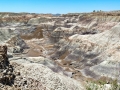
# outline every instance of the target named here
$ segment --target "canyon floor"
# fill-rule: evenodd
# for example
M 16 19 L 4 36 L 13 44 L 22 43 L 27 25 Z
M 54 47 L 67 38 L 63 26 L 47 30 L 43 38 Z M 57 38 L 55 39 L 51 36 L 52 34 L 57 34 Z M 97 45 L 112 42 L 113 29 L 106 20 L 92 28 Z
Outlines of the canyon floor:
M 88 82 L 90 82 L 102 80 L 106 80 L 107 84 L 103 85 L 103 88 L 97 90 L 109 90 L 110 85 L 109 83 L 111 79 L 117 79 L 118 83 L 120 82 L 120 24 L 120 14 L 112 12 L 94 12 L 92 13 L 66 14 L 58 16 L 47 15 L 35 14 L 24 13 L 20 14 L 10 13 L 0 13 L 0 45 L 6 45 L 8 49 L 7 54 L 8 59 L 13 68 L 13 72 L 15 73 L 14 83 L 10 85 L 6 85 L 2 83 L 0 85 L 0 90 L 86 90 L 86 86 Z

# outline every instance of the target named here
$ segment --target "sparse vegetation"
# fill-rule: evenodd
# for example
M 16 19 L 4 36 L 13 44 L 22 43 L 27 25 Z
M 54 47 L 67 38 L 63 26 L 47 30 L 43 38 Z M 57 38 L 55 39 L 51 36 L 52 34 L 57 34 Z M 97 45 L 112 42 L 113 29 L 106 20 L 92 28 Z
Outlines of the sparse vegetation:
M 108 82 L 106 81 L 100 80 L 92 82 L 93 81 L 89 82 L 91 81 L 87 81 L 86 90 L 120 90 L 120 85 L 118 83 L 117 79 L 113 80 L 111 80 L 110 83 L 106 83 Z M 109 86 L 110 87 L 105 86 L 108 84 Z

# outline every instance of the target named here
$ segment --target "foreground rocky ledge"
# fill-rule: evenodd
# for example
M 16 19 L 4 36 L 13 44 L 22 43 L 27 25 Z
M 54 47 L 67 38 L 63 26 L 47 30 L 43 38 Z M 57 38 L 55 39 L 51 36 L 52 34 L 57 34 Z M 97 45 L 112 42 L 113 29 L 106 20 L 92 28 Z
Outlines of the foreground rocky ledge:
M 15 71 L 18 71 L 19 70 L 21 74 L 21 77 L 25 78 L 27 83 L 26 86 L 28 89 L 32 89 L 30 88 L 37 90 L 43 90 L 42 88 L 43 86 L 45 90 L 84 90 L 84 89 L 81 83 L 75 80 L 65 76 L 64 77 L 61 73 L 61 75 L 54 72 L 52 70 L 45 66 L 41 64 L 35 63 L 30 63 L 29 59 L 25 59 L 27 60 L 25 62 L 24 59 L 19 59 L 16 61 L 12 60 L 11 62 L 15 69 Z M 30 59 L 33 61 L 36 59 L 34 58 Z M 34 83 L 31 81 L 30 80 L 31 78 L 34 82 Z M 40 58 L 39 57 L 39 62 L 41 62 Z M 25 86 L 21 86 L 22 89 Z M 21 82 L 20 80 L 19 82 Z

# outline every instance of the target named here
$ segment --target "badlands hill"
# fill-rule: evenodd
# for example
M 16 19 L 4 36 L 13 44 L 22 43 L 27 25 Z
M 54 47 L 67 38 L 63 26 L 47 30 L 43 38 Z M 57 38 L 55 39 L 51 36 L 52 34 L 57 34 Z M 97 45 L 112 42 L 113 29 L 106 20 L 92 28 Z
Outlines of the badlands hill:
M 39 14 L 21 13 L 17 14 L 13 13 L 0 13 L 0 45 L 5 45 L 8 47 L 7 54 L 8 59 L 13 68 L 13 72 L 15 76 L 14 83 L 9 84 L 5 83 L 0 83 L 0 88 L 4 90 L 86 90 L 87 81 L 92 82 L 90 81 L 95 81 L 105 79 L 109 81 L 109 79 L 116 79 L 120 82 L 119 72 L 120 64 L 120 35 L 120 12 L 118 11 L 110 12 L 96 12 L 90 13 L 66 14 L 58 16 L 54 15 L 46 14 Z M 104 87 L 105 90 L 108 90 L 108 87 Z M 2 70 L 1 73 L 5 73 Z M 3 69 L 6 70 L 6 68 Z

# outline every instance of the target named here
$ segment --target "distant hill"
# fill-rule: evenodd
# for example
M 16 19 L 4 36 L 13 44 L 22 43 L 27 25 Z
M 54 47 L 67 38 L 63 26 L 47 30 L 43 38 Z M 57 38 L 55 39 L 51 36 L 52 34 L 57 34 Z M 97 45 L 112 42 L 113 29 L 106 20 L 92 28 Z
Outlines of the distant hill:
M 62 14 L 53 14 L 53 16 L 60 16 Z

